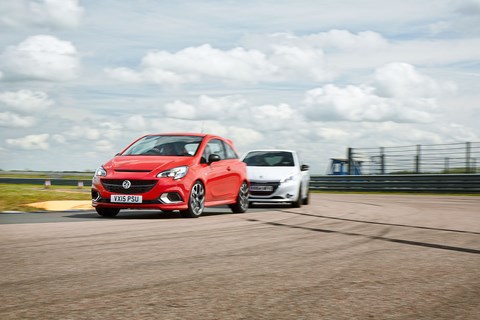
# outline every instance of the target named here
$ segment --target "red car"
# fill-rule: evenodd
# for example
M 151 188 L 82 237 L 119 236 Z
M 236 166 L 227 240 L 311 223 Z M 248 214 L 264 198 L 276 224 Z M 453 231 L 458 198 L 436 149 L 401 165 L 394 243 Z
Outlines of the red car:
M 155 209 L 167 212 L 179 210 L 183 217 L 199 217 L 207 206 L 229 205 L 233 212 L 242 213 L 248 209 L 249 184 L 247 180 L 246 165 L 240 161 L 231 141 L 218 136 L 207 134 L 176 133 L 148 135 L 144 136 L 134 142 L 111 160 L 96 170 L 92 184 L 92 204 L 100 216 L 115 217 L 121 209 Z

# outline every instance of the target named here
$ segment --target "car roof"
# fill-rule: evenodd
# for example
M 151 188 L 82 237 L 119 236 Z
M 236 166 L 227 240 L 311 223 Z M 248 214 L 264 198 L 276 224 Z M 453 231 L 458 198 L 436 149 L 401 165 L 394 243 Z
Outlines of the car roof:
M 178 132 L 170 132 L 168 133 L 148 134 L 144 135 L 147 136 L 194 136 L 201 137 L 206 138 L 204 137 L 213 138 L 217 138 L 223 140 L 227 142 L 232 146 L 234 145 L 233 141 L 230 139 L 219 136 L 214 134 L 204 133 L 198 133 Z
M 145 136 L 196 136 L 203 137 L 207 135 L 208 134 L 200 133 L 194 133 L 176 132 L 170 132 L 168 133 L 148 134 Z
M 148 134 L 144 135 L 147 136 L 192 136 L 203 137 L 218 138 L 224 140 L 231 141 L 230 139 L 219 136 L 214 134 L 204 133 L 194 133 L 184 132 L 170 132 L 168 133 Z
M 246 154 L 252 152 L 286 152 L 295 153 L 297 152 L 292 150 L 278 149 L 257 149 L 253 150 L 250 150 L 244 153 Z

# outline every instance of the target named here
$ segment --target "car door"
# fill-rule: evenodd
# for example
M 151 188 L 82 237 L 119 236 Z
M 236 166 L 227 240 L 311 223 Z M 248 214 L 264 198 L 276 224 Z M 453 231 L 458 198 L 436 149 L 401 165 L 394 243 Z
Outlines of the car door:
M 228 174 L 225 178 L 227 183 L 229 187 L 229 196 L 232 200 L 236 200 L 241 185 L 246 177 L 246 164 L 239 160 L 238 156 L 229 144 L 223 141 L 226 159 L 224 160 L 227 167 Z
M 205 171 L 205 177 L 204 177 L 206 184 L 205 188 L 206 190 L 206 202 L 221 201 L 231 199 L 232 193 L 235 186 L 235 175 L 232 171 L 231 163 L 226 158 L 224 146 L 222 141 L 218 139 L 212 139 L 207 144 L 203 157 L 208 160 L 210 154 L 218 154 L 221 160 L 209 164 Z

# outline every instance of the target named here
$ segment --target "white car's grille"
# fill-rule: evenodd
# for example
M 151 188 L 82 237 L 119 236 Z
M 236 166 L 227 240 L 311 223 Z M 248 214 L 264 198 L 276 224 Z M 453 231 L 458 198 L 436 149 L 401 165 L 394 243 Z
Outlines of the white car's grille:
M 252 195 L 267 196 L 272 194 L 276 191 L 280 184 L 279 182 L 252 182 L 251 180 L 250 185 L 250 194 Z

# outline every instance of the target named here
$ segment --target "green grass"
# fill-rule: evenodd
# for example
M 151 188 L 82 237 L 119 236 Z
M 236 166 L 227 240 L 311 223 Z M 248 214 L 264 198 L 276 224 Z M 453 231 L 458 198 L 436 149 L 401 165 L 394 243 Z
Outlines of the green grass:
M 26 204 L 38 202 L 58 200 L 91 200 L 90 188 L 86 187 L 80 189 L 76 187 L 64 186 L 52 186 L 47 189 L 45 187 L 37 185 L 11 184 L 0 184 L 0 212 L 5 211 L 25 211 L 27 212 L 38 211 L 39 209 L 27 206 Z

